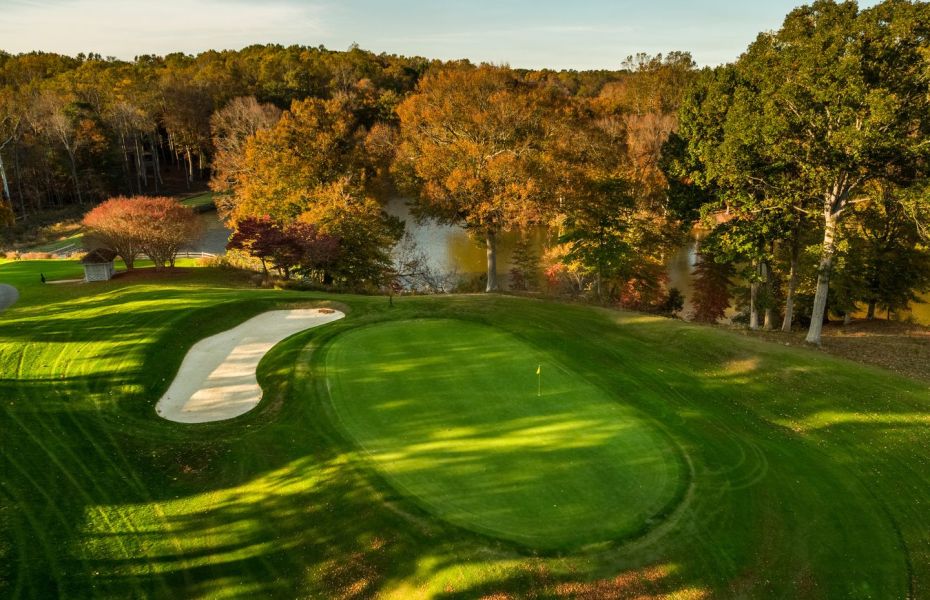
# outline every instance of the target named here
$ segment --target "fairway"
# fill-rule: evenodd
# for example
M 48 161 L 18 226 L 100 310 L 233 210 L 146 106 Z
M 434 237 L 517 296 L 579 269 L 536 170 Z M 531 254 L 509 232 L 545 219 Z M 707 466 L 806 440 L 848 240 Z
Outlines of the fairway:
M 339 337 L 328 349 L 326 371 L 337 421 L 391 483 L 438 516 L 460 526 L 537 549 L 564 549 L 641 532 L 676 499 L 686 477 L 682 464 L 666 437 L 634 410 L 553 361 L 550 356 L 494 328 L 462 321 L 429 319 L 396 322 L 365 327 Z M 537 398 L 537 365 L 542 365 L 542 394 Z
M 473 598 L 930 598 L 930 392 L 925 383 L 817 353 L 645 315 L 510 297 L 453 296 L 386 298 L 257 289 L 225 269 L 203 268 L 157 274 L 151 271 L 98 284 L 41 285 L 40 272 L 52 280 L 79 277 L 81 266 L 74 261 L 17 261 L 0 265 L 0 278 L 22 294 L 0 321 L 0 598 L 240 598 L 360 598 L 469 600 Z M 346 318 L 285 338 L 263 355 L 254 372 L 263 397 L 255 408 L 234 419 L 196 425 L 160 419 L 154 409 L 194 346 L 268 311 L 324 307 L 343 312 Z M 536 366 L 541 365 L 542 395 L 537 397 Z

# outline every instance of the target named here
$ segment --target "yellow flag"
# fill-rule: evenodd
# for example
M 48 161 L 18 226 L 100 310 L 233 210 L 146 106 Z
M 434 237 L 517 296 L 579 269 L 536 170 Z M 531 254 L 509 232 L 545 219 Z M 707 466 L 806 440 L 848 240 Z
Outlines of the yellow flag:
M 537 369 L 536 374 L 539 375 L 541 374 L 541 365 L 539 365 Z

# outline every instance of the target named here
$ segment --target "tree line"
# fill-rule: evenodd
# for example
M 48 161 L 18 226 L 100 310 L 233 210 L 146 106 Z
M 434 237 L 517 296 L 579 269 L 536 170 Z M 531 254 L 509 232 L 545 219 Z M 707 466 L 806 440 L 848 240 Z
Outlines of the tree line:
M 790 330 L 801 298 L 810 323 L 807 341 L 819 344 L 822 325 L 830 312 L 848 317 L 863 303 L 871 319 L 878 307 L 894 310 L 905 307 L 930 288 L 930 255 L 927 244 L 930 204 L 927 193 L 930 147 L 930 4 L 890 0 L 861 11 L 855 2 L 818 1 L 790 12 L 780 30 L 761 34 L 735 63 L 702 71 L 687 93 L 680 112 L 680 128 L 667 144 L 669 174 L 690 196 L 704 196 L 699 208 L 705 213 L 726 214 L 704 245 L 699 295 L 706 305 L 702 318 L 715 321 L 727 304 L 719 301 L 733 275 L 740 275 L 750 285 L 750 327 L 776 328 L 776 316 L 783 314 L 781 329 Z
M 647 308 L 663 305 L 667 299 L 663 258 L 679 243 L 687 224 L 679 208 L 670 204 L 660 163 L 662 145 L 675 126 L 675 114 L 695 64 L 686 52 L 629 58 L 623 71 L 590 95 L 549 72 L 520 71 L 493 65 L 447 64 L 428 69 L 410 92 L 386 115 L 381 109 L 376 88 L 365 81 L 330 98 L 306 98 L 282 113 L 249 97 L 235 100 L 215 115 L 216 147 L 231 149 L 215 162 L 214 189 L 220 193 L 219 206 L 232 222 L 268 217 L 280 223 L 309 222 L 343 243 L 342 261 L 358 260 L 351 279 L 375 284 L 379 275 L 391 271 L 387 250 L 400 239 L 402 228 L 381 209 L 383 198 L 398 190 L 410 196 L 413 214 L 464 227 L 485 244 L 488 258 L 485 290 L 498 290 L 497 242 L 502 233 L 544 227 L 550 231 L 549 255 L 528 260 L 522 282 L 532 281 L 541 260 L 550 265 L 554 285 L 572 294 L 593 290 L 600 299 L 622 299 L 624 306 Z
M 705 229 L 693 300 L 695 319 L 717 322 L 730 307 L 744 308 L 749 327 L 791 328 L 799 318 L 809 325 L 809 341 L 817 343 L 828 313 L 847 317 L 861 304 L 870 314 L 903 307 L 930 287 L 927 188 L 930 115 L 930 8 L 924 3 L 888 0 L 863 11 L 853 2 L 820 1 L 790 12 L 779 31 L 763 33 L 734 64 L 698 70 L 687 52 L 629 57 L 617 72 L 534 71 L 375 54 L 352 48 L 344 53 L 304 47 L 256 46 L 240 51 L 138 58 L 132 62 L 35 54 L 0 57 L 4 165 L 14 164 L 6 212 L 20 216 L 47 204 L 90 201 L 120 192 L 154 192 L 171 164 L 185 181 L 208 177 L 222 215 L 238 229 L 229 247 L 251 254 L 287 278 L 294 274 L 334 285 L 390 286 L 419 269 L 396 257 L 404 227 L 382 209 L 385 199 L 399 192 L 409 196 L 414 215 L 464 227 L 487 248 L 486 291 L 505 286 L 498 272 L 498 243 L 503 233 L 520 232 L 510 287 L 589 297 L 634 309 L 673 313 L 682 300 L 669 286 L 665 263 L 695 224 Z M 547 239 L 538 257 L 528 239 L 542 229 Z M 65 109 L 38 110 L 49 96 Z
M 353 91 L 360 83 L 370 87 L 377 99 L 371 109 L 379 118 L 392 119 L 394 107 L 411 91 L 425 70 L 444 64 L 440 61 L 369 52 L 354 46 L 343 52 L 308 46 L 255 45 L 236 51 L 208 51 L 194 56 L 178 53 L 165 56 L 142 55 L 129 62 L 89 53 L 72 57 L 52 53 L 34 52 L 13 55 L 0 50 L 0 223 L 25 219 L 49 208 L 93 204 L 111 196 L 184 190 L 210 179 L 214 161 L 230 149 L 215 146 L 212 116 L 236 97 L 251 97 L 282 110 L 305 98 L 330 98 Z M 561 80 L 580 93 L 590 94 L 618 74 L 607 72 L 549 72 L 546 76 Z

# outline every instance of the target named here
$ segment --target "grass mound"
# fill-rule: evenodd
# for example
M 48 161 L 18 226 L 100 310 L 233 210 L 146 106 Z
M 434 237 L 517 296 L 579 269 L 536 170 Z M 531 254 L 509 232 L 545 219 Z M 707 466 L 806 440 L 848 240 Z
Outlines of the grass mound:
M 328 348 L 326 370 L 333 408 L 342 427 L 392 483 L 436 515 L 463 527 L 538 549 L 563 549 L 638 533 L 665 511 L 683 485 L 684 469 L 668 440 L 635 410 L 617 402 L 573 372 L 557 364 L 550 355 L 496 329 L 464 321 L 431 319 L 394 322 L 364 327 L 338 337 Z M 537 364 L 544 370 L 542 393 L 537 397 Z

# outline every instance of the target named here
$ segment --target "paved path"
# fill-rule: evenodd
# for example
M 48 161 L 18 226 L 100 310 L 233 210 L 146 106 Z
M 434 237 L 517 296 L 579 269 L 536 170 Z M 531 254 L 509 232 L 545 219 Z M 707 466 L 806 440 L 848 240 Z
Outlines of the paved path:
M 19 297 L 19 293 L 16 288 L 7 284 L 0 284 L 0 312 L 15 303 Z

